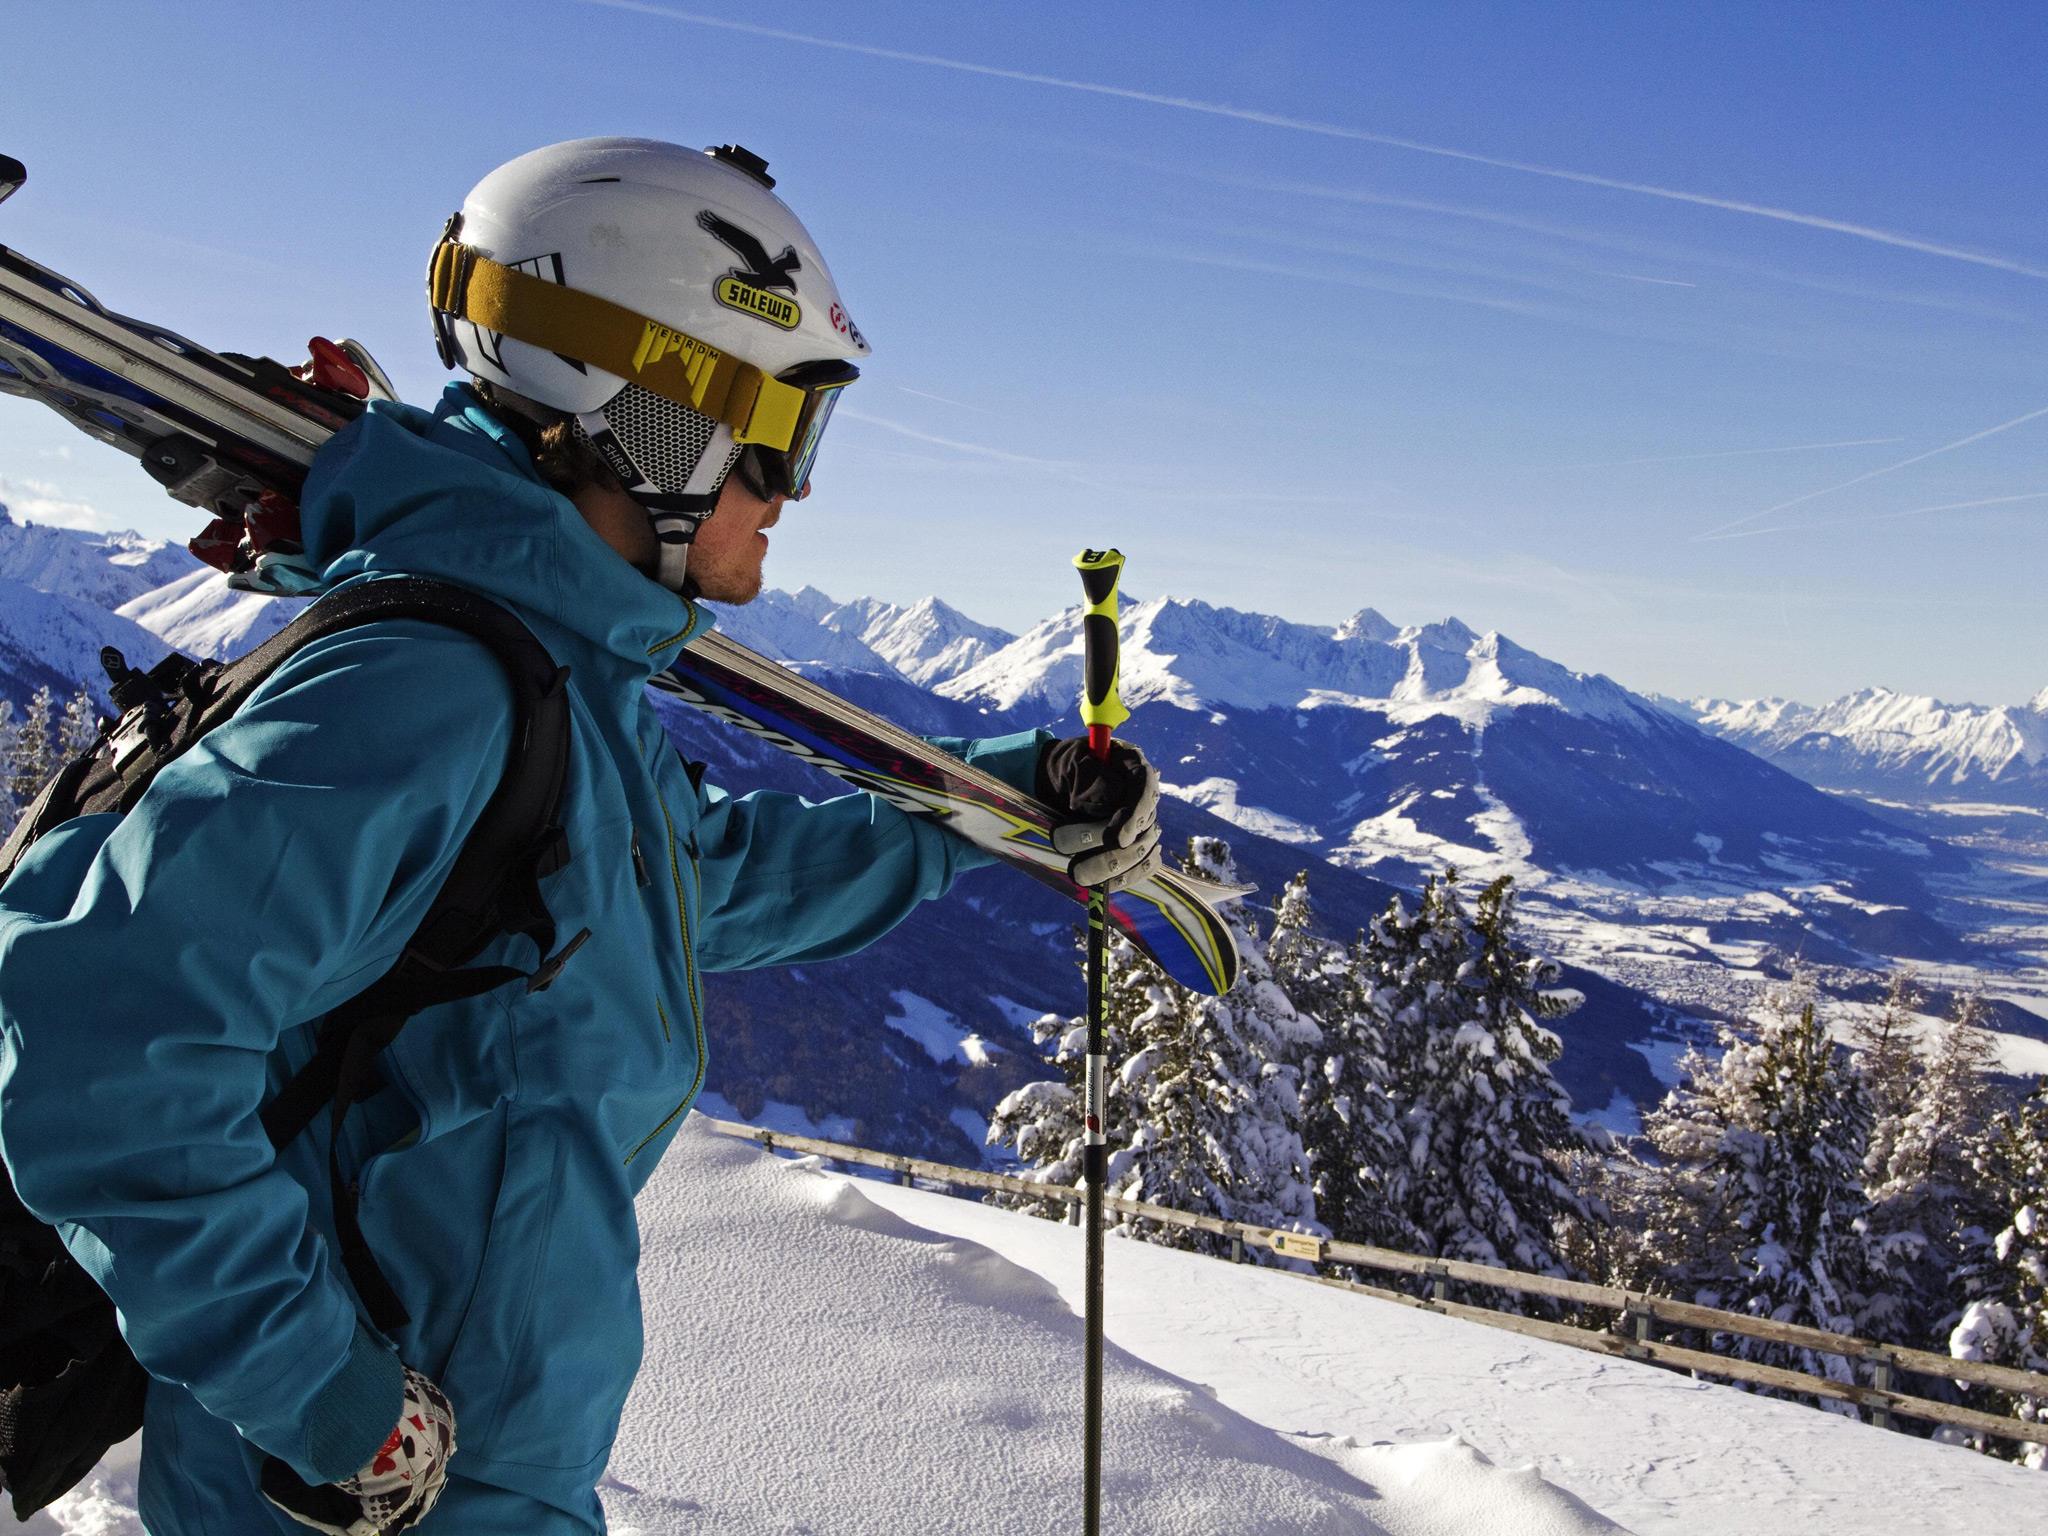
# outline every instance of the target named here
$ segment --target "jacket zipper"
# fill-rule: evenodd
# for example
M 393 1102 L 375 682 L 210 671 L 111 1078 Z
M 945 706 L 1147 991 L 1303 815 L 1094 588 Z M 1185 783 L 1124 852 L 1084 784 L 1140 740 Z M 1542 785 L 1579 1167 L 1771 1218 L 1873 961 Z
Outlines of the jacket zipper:
M 687 998 L 692 1014 L 696 1051 L 696 1071 L 686 1097 L 675 1109 L 629 1153 L 624 1162 L 629 1165 L 687 1109 L 701 1088 L 706 1066 L 701 1004 L 687 904 L 681 877 L 674 823 L 664 802 L 660 802 L 666 827 L 671 874 L 676 894 L 686 976 Z M 666 1040 L 673 1041 L 667 1013 L 657 996 L 656 1005 Z M 694 879 L 701 880 L 695 850 L 690 849 L 690 859 Z M 701 903 L 701 883 L 697 889 Z

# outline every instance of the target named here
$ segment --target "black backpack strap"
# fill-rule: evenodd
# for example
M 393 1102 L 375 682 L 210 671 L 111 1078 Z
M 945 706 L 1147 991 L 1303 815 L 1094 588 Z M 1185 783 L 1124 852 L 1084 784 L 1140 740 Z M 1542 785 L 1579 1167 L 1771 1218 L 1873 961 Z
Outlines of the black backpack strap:
M 555 925 L 538 883 L 568 862 L 569 848 L 558 818 L 569 757 L 568 676 L 519 620 L 497 604 L 445 583 L 407 577 L 360 583 L 313 604 L 293 624 L 223 673 L 221 693 L 240 701 L 288 655 L 309 640 L 372 622 L 405 617 L 457 628 L 487 645 L 505 668 L 514 696 L 514 724 L 505 772 L 400 961 L 383 978 L 322 1019 L 314 1058 L 266 1105 L 261 1117 L 272 1146 L 283 1148 L 329 1107 L 331 1192 L 344 1263 L 373 1320 L 388 1331 L 406 1323 L 406 1313 L 369 1252 L 356 1215 L 356 1193 L 340 1178 L 339 1133 L 349 1107 L 383 1085 L 375 1060 L 412 1015 L 432 1006 L 481 994 L 520 979 L 530 992 L 544 989 L 590 934 L 585 929 L 557 952 Z M 488 942 L 504 933 L 525 935 L 535 943 L 539 964 L 531 973 L 504 966 L 468 967 Z

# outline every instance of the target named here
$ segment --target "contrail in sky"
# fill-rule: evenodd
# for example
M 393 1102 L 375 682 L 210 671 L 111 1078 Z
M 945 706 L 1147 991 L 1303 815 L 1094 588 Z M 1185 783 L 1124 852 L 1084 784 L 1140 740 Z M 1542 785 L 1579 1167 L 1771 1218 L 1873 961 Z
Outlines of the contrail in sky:
M 1082 467 L 1073 462 L 1017 453 L 974 442 L 931 434 L 887 418 L 848 408 L 841 408 L 835 413 L 844 419 L 873 425 L 917 441 L 1002 462 L 1035 467 L 1065 473 Z
M 986 414 L 997 414 L 988 408 L 953 399 L 946 396 L 902 385 L 892 386 L 904 393 L 950 406 Z
M 2048 407 L 2042 407 L 2008 421 L 1853 478 L 1840 484 L 1813 491 L 1736 519 L 1693 537 L 1692 543 L 1731 536 L 1730 531 L 1791 507 L 1853 486 L 1998 434 L 2025 423 L 2048 415 Z
M 1820 522 L 1774 526 L 1723 535 L 1727 539 L 1737 539 L 1778 533 L 1817 530 L 1853 525 L 1861 527 L 1873 523 L 1950 511 L 1971 509 L 2048 499 L 2048 490 L 1957 502 Z
M 1764 455 L 1901 443 L 1903 438 L 1848 440 L 1799 445 L 1719 451 L 1577 463 L 1553 466 L 1557 470 L 1593 469 L 1716 459 L 1731 457 Z
M 587 4 L 660 17 L 684 23 L 891 60 L 1142 103 L 1343 140 L 1366 143 L 1532 175 L 1728 211 L 1827 231 L 2048 281 L 2048 268 L 1877 228 L 1776 207 L 1486 155 L 1338 125 L 1175 96 L 846 41 L 676 9 L 642 0 L 581 0 Z

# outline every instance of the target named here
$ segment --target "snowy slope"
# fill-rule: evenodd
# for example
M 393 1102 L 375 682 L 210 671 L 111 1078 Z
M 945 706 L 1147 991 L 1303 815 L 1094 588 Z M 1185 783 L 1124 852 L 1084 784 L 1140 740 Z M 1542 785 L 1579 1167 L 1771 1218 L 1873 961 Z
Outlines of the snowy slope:
M 0 503 L 0 581 L 12 581 L 109 610 L 202 567 L 182 546 L 145 538 L 133 532 L 96 533 L 15 521 Z
M 226 574 L 203 566 L 176 581 L 132 599 L 121 606 L 118 613 L 152 631 L 176 649 L 201 658 L 230 659 L 251 650 L 289 623 L 306 605 L 306 599 L 272 597 L 228 587 Z
M 1319 1287 L 1285 1275 L 1115 1240 L 1108 1256 L 1104 1529 L 1126 1536 L 1584 1536 L 1623 1528 L 1647 1536 L 1805 1536 L 1818 1531 L 1906 1536 L 1979 1529 L 2019 1536 L 2048 1529 L 2040 1474 L 1801 1407 Z M 614 1536 L 897 1536 L 905 1530 L 960 1536 L 1030 1536 L 1079 1528 L 1082 1234 L 1062 1225 L 779 1161 L 690 1119 L 641 1201 L 647 1355 L 601 1490 Z M 134 1536 L 132 1449 L 29 1529 L 41 1536 Z
M 1941 799 L 2015 797 L 2024 803 L 2048 804 L 2048 689 L 2024 707 L 1948 704 L 1932 698 L 1871 687 L 1815 708 L 1780 699 L 1733 701 L 1707 698 L 1673 703 L 1700 726 L 1818 784 L 1837 789 Z
M 0 579 L 0 698 L 13 699 L 19 707 L 38 687 L 50 686 L 60 706 L 84 683 L 104 709 L 111 709 L 106 696 L 107 677 L 99 659 L 103 647 L 119 648 L 130 665 L 146 669 L 164 656 L 168 648 L 156 635 L 87 601 L 43 591 L 16 581 Z

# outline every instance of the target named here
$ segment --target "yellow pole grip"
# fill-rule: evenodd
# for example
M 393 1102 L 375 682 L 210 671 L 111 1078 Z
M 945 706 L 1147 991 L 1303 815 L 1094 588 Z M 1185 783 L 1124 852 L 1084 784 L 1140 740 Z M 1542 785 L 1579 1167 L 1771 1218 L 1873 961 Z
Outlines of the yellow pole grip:
M 1086 602 L 1083 615 L 1084 670 L 1081 718 L 1088 727 L 1091 747 L 1097 757 L 1107 757 L 1112 730 L 1130 717 L 1119 696 L 1120 672 L 1118 614 L 1118 587 L 1125 559 L 1119 550 L 1084 550 L 1073 562 L 1081 574 Z

